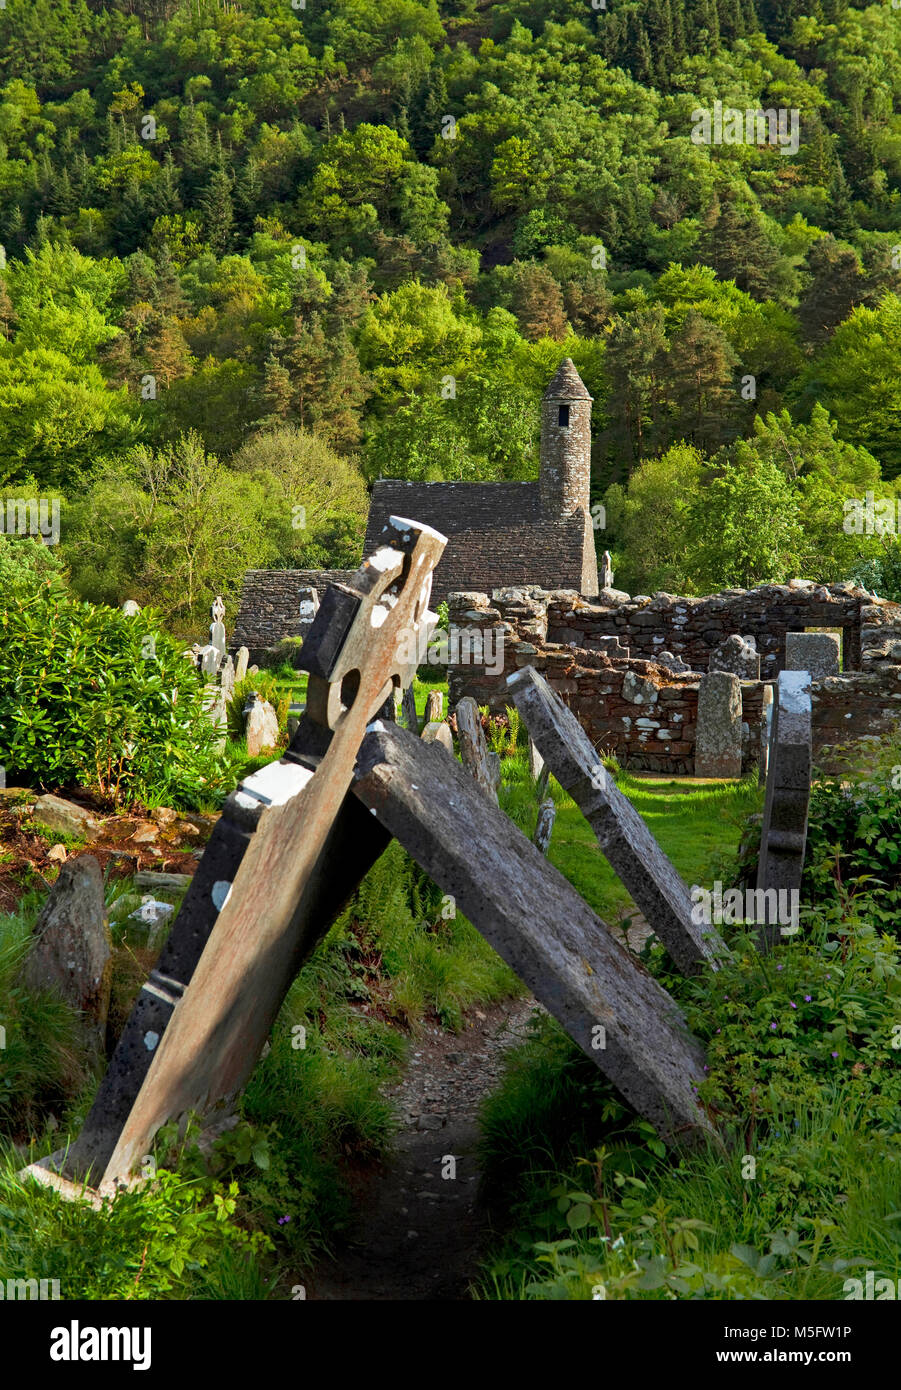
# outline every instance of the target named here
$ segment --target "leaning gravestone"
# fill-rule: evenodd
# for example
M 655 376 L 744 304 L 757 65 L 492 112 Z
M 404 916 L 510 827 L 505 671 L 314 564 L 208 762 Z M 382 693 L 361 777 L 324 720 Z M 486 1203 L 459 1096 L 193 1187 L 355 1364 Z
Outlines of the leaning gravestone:
M 301 965 L 388 842 L 385 832 L 349 792 L 356 755 L 368 721 L 390 704 L 391 692 L 412 680 L 437 619 L 427 608 L 431 573 L 446 539 L 422 524 L 393 516 L 383 531 L 386 542 L 347 582 L 330 586 L 301 658 L 308 673 L 308 705 L 288 754 L 247 778 L 226 801 L 156 966 L 138 998 L 79 1137 L 69 1150 L 31 1165 L 26 1172 L 71 1197 L 80 1195 L 73 1183 L 89 1177 L 97 1192 L 110 1193 L 136 1173 L 159 1125 L 194 1110 L 206 1114 L 238 1093 L 251 1073 L 288 990 Z M 401 634 L 414 631 L 418 649 L 407 659 L 400 659 Z M 345 707 L 340 695 L 350 676 L 356 676 L 356 697 Z
M 402 708 L 405 726 L 413 732 L 419 734 L 419 720 L 416 705 L 414 688 L 412 682 L 403 693 Z
M 791 671 L 809 671 L 811 680 L 816 681 L 840 674 L 841 641 L 837 634 L 826 632 L 788 632 L 786 636 L 786 646 L 785 669 Z
M 708 778 L 740 778 L 742 770 L 742 709 L 740 679 L 737 675 L 722 671 L 714 671 L 702 677 L 699 683 L 698 708 L 696 727 L 694 776 Z
M 696 924 L 692 918 L 692 901 L 687 887 L 629 800 L 619 791 L 575 716 L 534 668 L 525 668 L 508 678 L 508 688 L 527 727 L 558 782 L 575 801 L 593 829 L 604 854 L 680 971 L 694 974 L 705 964 L 714 964 L 724 948 L 713 928 Z
M 94 1062 L 103 1055 L 110 986 L 111 941 L 105 917 L 103 876 L 96 858 L 82 855 L 63 864 L 33 931 L 32 943 L 22 971 L 22 982 L 31 990 L 49 989 L 60 994 L 78 1013 L 83 1043 Z
M 238 650 L 235 661 L 235 685 L 244 680 L 248 671 L 249 655 L 249 651 L 247 647 L 241 646 Z
M 481 721 L 481 716 L 475 700 L 467 695 L 456 706 L 457 733 L 462 762 L 486 796 L 497 802 L 497 773 L 487 743 Z
M 700 1044 L 690 1036 L 678 1005 L 614 937 L 566 879 L 477 786 L 464 768 L 436 747 L 377 721 L 363 742 L 356 767 L 355 793 L 465 914 L 637 1112 L 650 1121 L 669 1144 L 703 1144 L 714 1133 L 693 1089 L 703 1075 L 704 1060 Z
M 795 934 L 799 928 L 795 908 L 800 890 L 806 844 L 812 765 L 810 673 L 784 671 L 779 674 L 773 706 L 769 761 L 756 889 L 766 894 L 764 911 L 758 914 L 761 942 L 765 948 L 782 936 Z
M 709 660 L 709 672 L 722 671 L 737 675 L 741 679 L 760 680 L 760 653 L 747 640 L 738 635 L 731 635 L 712 651 Z

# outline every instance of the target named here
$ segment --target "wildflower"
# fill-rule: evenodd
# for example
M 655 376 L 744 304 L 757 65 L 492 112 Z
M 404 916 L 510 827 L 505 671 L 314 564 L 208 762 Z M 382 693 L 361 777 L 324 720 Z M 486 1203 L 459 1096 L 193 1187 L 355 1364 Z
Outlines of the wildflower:
M 790 1001 L 790 1005 L 793 1009 L 797 1009 L 797 1005 L 794 1001 Z
M 778 969 L 776 970 L 781 972 L 784 968 L 782 964 L 778 964 L 776 968 Z
M 770 1024 L 770 1028 L 772 1031 L 776 1031 L 777 1027 L 777 1025 L 774 1021 Z
M 291 1219 L 290 1215 L 283 1215 L 278 1218 L 278 1224 L 280 1225 L 287 1224 Z
M 806 995 L 805 997 L 804 995 L 805 1002 L 811 1002 L 812 1000 L 812 996 L 810 995 Z
M 832 1051 L 831 1054 L 832 1057 L 835 1058 L 839 1055 L 837 1051 Z

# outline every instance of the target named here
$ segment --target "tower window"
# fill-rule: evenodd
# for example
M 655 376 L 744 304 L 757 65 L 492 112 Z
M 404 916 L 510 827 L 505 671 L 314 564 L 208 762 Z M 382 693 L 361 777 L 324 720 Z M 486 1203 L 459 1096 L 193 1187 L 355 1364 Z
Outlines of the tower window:
M 558 426 L 568 428 L 570 423 L 570 408 L 568 404 L 560 404 L 558 411 Z

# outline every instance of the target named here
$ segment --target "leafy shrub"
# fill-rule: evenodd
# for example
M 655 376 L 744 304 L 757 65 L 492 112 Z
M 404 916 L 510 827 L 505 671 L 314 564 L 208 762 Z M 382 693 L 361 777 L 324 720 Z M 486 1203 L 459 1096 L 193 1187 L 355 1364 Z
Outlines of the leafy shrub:
M 199 676 L 182 657 L 175 643 L 159 631 L 151 609 L 129 617 L 120 610 L 80 603 L 48 582 L 30 595 L 7 605 L 0 615 L 0 758 L 38 787 L 87 786 L 116 802 L 159 801 L 196 807 L 225 786 L 226 762 L 216 751 L 216 732 L 202 711 L 203 691 Z

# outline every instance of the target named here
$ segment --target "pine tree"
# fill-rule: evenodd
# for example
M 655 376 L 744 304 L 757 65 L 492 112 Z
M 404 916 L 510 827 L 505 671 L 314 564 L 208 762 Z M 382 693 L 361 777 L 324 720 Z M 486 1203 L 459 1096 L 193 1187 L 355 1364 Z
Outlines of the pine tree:
M 734 281 L 739 288 L 759 299 L 773 298 L 779 291 L 781 265 L 779 253 L 770 241 L 758 219 L 741 211 L 733 197 L 725 197 L 714 203 L 706 221 L 705 230 L 699 242 L 697 261 L 712 267 L 721 279 Z
M 514 263 L 512 306 L 522 335 L 532 342 L 546 336 L 560 341 L 565 335 L 567 328 L 561 287 L 547 267 L 536 263 Z
M 737 398 L 733 383 L 733 375 L 737 359 L 723 330 L 695 311 L 690 311 L 680 331 L 673 335 L 667 359 L 667 388 L 673 411 L 671 423 L 672 440 L 687 439 L 710 452 L 723 443 L 730 415 L 734 417 Z
M 857 221 L 854 215 L 850 194 L 842 165 L 837 161 L 835 170 L 829 185 L 829 199 L 827 212 L 823 223 L 837 238 L 852 238 L 857 230 Z
M 205 237 L 211 248 L 217 255 L 225 255 L 231 246 L 234 211 L 232 197 L 232 179 L 221 162 L 213 170 L 209 183 L 199 201 L 203 222 Z
M 801 297 L 798 309 L 798 316 L 805 339 L 814 348 L 823 344 L 856 307 L 867 300 L 868 280 L 864 275 L 856 253 L 851 247 L 843 247 L 830 235 L 814 242 L 807 254 L 807 267 L 811 275 L 810 281 Z

